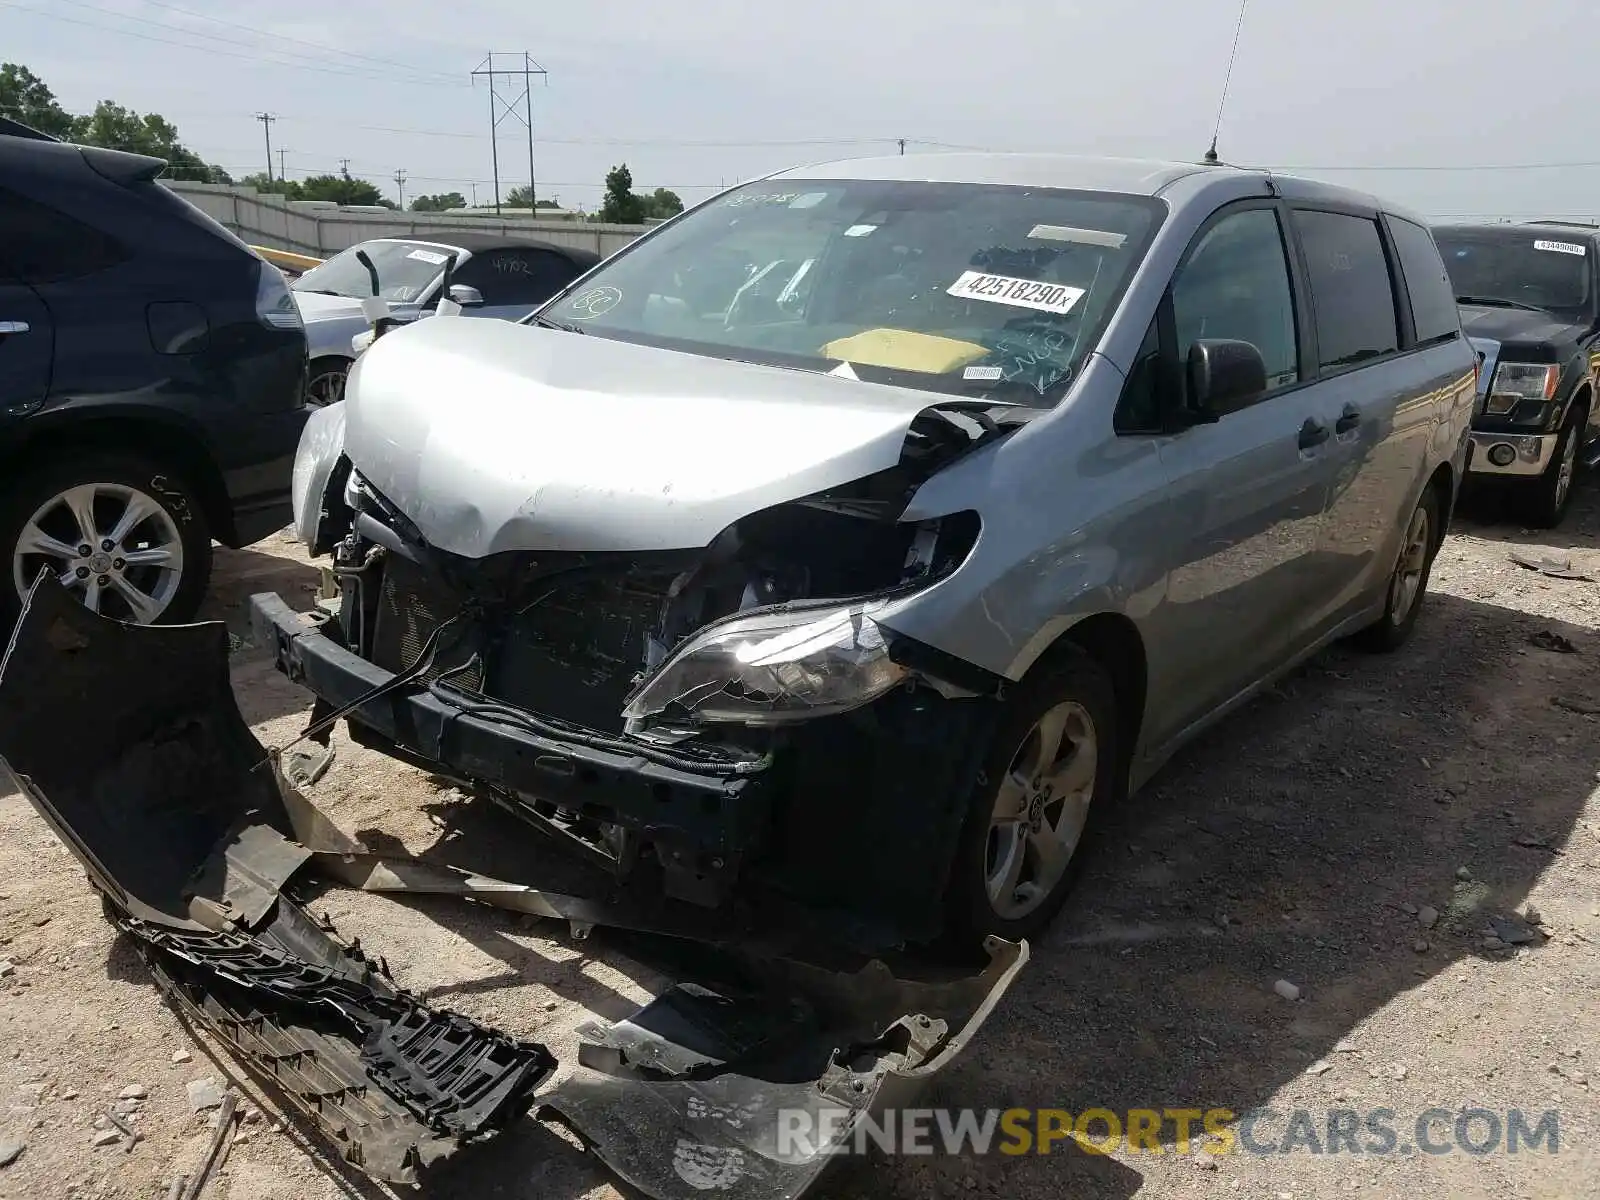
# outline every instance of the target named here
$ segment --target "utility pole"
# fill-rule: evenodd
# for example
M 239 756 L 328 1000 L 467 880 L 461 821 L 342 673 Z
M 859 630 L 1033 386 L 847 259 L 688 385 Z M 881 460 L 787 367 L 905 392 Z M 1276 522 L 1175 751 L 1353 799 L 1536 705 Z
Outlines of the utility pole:
M 397 186 L 399 198 L 400 209 L 404 211 L 404 186 L 406 178 L 406 171 L 402 168 L 395 171 L 393 178 Z
M 471 207 L 476 208 L 477 204 L 476 181 L 472 181 L 470 184 L 471 190 Z
M 277 118 L 272 114 L 263 112 L 255 115 L 255 119 L 263 123 L 266 144 L 267 174 L 270 183 L 273 179 L 272 149 L 270 135 L 270 126 Z
M 905 155 L 906 139 L 900 138 L 898 141 L 900 157 Z
M 340 165 L 341 175 L 349 177 L 349 164 L 351 160 L 347 157 L 339 159 Z
M 280 147 L 277 151 L 279 166 L 279 180 L 286 180 L 286 172 L 285 157 L 288 150 Z
M 502 69 L 495 66 L 496 52 L 490 52 L 482 64 L 472 72 L 473 79 L 483 75 L 489 82 L 490 129 L 496 212 L 500 213 L 501 205 L 497 134 L 501 120 L 509 115 L 524 123 L 526 128 L 530 189 L 530 211 L 536 208 L 537 201 L 531 93 L 531 80 L 538 75 L 547 83 L 549 74 L 526 52 L 520 53 L 521 65 Z M 508 102 L 497 90 L 496 81 L 499 77 L 522 77 L 523 93 Z M 524 112 L 516 111 L 519 103 L 523 105 Z M 501 51 L 501 57 L 509 56 Z

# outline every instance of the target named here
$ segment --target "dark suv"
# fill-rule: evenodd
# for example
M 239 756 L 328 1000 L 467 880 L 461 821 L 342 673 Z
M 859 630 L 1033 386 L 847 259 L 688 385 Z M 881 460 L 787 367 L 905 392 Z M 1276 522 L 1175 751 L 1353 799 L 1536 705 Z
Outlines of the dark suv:
M 190 618 L 206 593 L 213 540 L 241 548 L 288 524 L 293 455 L 306 417 L 302 393 L 308 353 L 301 318 L 281 274 L 226 230 L 156 181 L 166 164 L 158 159 L 60 142 L 0 119 L 0 630 L 8 626 L 23 593 L 44 568 L 53 571 L 91 607 L 110 617 L 144 623 Z
M 1552 528 L 1565 517 L 1578 469 L 1600 461 L 1600 412 L 1593 403 L 1600 374 L 1600 228 L 1546 220 L 1521 224 L 1446 225 L 1433 229 L 1461 309 L 1463 326 L 1480 357 L 1479 406 L 1473 426 L 1470 478 L 1477 482 L 1491 481 L 1507 489 L 1525 524 Z

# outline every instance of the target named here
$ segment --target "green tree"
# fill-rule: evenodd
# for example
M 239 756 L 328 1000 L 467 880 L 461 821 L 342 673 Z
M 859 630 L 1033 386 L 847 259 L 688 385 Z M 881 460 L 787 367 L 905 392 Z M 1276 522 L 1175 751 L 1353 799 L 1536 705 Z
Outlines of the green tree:
M 102 100 L 88 117 L 78 119 L 73 138 L 83 144 L 159 157 L 168 160 L 167 177 L 180 180 L 196 180 L 204 182 L 230 182 L 230 177 L 221 168 L 206 162 L 179 142 L 178 129 L 159 114 L 142 114 L 108 100 Z
M 237 181 L 240 185 L 254 188 L 258 192 L 281 195 L 288 199 L 302 199 L 300 184 L 296 181 L 279 178 L 270 178 L 263 172 L 243 177 Z
M 612 168 L 605 178 L 605 196 L 598 215 L 599 221 L 622 224 L 638 224 L 645 219 L 646 201 L 632 191 L 633 178 L 625 163 Z
M 50 88 L 26 67 L 15 63 L 0 64 L 0 115 L 4 115 L 52 136 L 68 139 L 74 136 L 77 119 L 59 104 Z
M 533 188 L 528 185 L 520 185 L 513 188 L 502 200 L 502 207 L 521 208 L 529 208 L 534 195 Z M 549 209 L 558 207 L 555 201 L 548 199 L 539 199 L 531 205 L 535 209 Z
M 379 205 L 394 208 L 393 202 L 387 201 L 376 186 L 367 181 L 353 178 L 347 174 L 327 174 L 310 177 L 299 182 L 300 199 L 318 201 L 331 201 L 343 205 Z
M 442 212 L 466 207 L 466 200 L 458 191 L 439 194 L 418 196 L 412 202 L 410 206 L 411 211 L 424 213 L 431 212 Z
M 644 198 L 646 218 L 665 219 L 682 212 L 684 208 L 683 200 L 674 192 L 665 188 L 658 188 L 648 196 Z

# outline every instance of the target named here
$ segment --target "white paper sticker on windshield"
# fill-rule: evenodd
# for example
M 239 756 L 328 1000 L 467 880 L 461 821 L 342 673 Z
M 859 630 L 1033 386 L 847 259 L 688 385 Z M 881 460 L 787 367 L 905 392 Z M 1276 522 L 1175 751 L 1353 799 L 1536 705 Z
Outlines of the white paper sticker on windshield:
M 1564 242 L 1545 240 L 1536 240 L 1533 247 L 1537 250 L 1555 252 L 1579 256 L 1583 256 L 1587 253 L 1584 245 Z
M 867 236 L 875 231 L 878 226 L 871 224 L 857 224 L 845 229 L 844 236 L 854 238 Z
M 808 209 L 817 206 L 827 198 L 827 192 L 812 192 L 797 196 L 787 206 L 792 209 Z
M 1045 224 L 1038 224 L 1031 229 L 1028 236 L 1035 239 L 1061 241 L 1119 249 L 1124 245 L 1127 239 L 1125 234 L 1096 230 Z
M 1060 314 L 1068 313 L 1085 293 L 1084 289 L 1066 285 L 1054 284 L 975 271 L 966 271 L 947 290 L 947 294 L 958 298 L 1023 307 Z
M 998 366 L 969 366 L 964 369 L 963 380 L 977 382 L 995 382 L 1001 380 L 1003 376 L 1003 369 Z
M 442 265 L 447 261 L 449 256 L 443 253 L 422 249 L 414 249 L 407 254 L 408 259 L 418 260 L 433 265 Z

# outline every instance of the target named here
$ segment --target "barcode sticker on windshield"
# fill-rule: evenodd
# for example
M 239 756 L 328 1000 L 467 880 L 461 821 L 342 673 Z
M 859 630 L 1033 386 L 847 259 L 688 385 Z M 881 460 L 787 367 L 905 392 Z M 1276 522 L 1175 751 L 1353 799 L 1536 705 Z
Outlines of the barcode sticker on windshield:
M 1587 253 L 1584 245 L 1564 242 L 1545 240 L 1536 240 L 1533 247 L 1537 250 L 1555 252 L 1579 256 L 1583 256 Z
M 947 290 L 947 294 L 961 299 L 978 300 L 1064 314 L 1070 311 L 1086 292 L 1080 288 L 967 270 Z
M 408 259 L 418 260 L 433 265 L 442 265 L 449 259 L 447 254 L 423 249 L 414 249 L 407 254 Z

